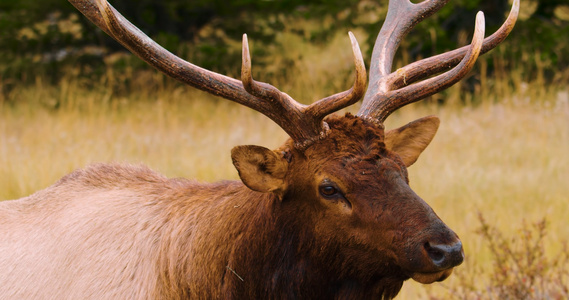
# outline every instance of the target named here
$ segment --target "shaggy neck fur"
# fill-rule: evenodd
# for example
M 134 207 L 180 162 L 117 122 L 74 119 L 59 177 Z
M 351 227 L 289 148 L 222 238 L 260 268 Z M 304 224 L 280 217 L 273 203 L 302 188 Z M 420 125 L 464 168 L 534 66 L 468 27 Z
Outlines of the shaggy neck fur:
M 168 230 L 172 235 L 164 238 L 161 251 L 164 255 L 160 261 L 161 277 L 160 281 L 169 283 L 167 290 L 158 291 L 158 295 L 172 299 L 195 298 L 251 299 L 297 299 L 301 298 L 316 299 L 337 299 L 392 298 L 398 293 L 406 277 L 383 278 L 375 274 L 360 274 L 359 278 L 353 272 L 335 269 L 350 267 L 339 263 L 341 249 L 330 245 L 319 245 L 310 230 L 303 229 L 309 217 L 292 214 L 285 200 L 281 201 L 271 195 L 251 191 L 239 182 L 232 182 L 224 195 L 219 198 L 210 200 L 211 208 L 201 211 L 199 218 L 189 202 L 186 207 L 172 206 L 170 212 L 170 222 L 164 225 L 178 229 Z M 194 224 L 195 228 L 180 228 L 175 223 L 185 223 L 193 219 L 199 221 Z M 168 259 L 171 253 L 178 253 L 177 260 Z M 175 282 L 173 278 L 187 278 L 187 282 Z M 214 184 L 207 189 L 213 191 L 219 187 Z M 229 219 L 226 215 L 237 213 Z M 191 186 L 187 193 L 192 193 Z

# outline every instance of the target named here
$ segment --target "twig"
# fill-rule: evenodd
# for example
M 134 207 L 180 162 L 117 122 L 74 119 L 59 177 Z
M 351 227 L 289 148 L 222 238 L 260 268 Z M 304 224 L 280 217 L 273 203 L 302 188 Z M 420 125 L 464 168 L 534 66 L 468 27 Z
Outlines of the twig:
M 234 274 L 242 281 L 244 282 L 244 280 L 240 275 L 235 272 L 237 271 L 234 271 L 231 267 L 230 268 L 228 264 L 226 267 L 226 268 L 232 272 Z

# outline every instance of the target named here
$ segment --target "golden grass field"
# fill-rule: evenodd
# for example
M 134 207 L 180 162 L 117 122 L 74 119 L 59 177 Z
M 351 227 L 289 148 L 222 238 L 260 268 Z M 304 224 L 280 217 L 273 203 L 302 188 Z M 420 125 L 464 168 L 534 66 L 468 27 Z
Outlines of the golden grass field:
M 65 174 L 92 163 L 116 161 L 131 163 L 142 163 L 171 177 L 184 177 L 210 181 L 239 178 L 230 161 L 230 150 L 234 145 L 253 144 L 276 148 L 286 139 L 285 133 L 262 115 L 224 100 L 216 99 L 188 88 L 174 86 L 155 93 L 136 92 L 127 97 L 113 96 L 103 90 L 86 90 L 71 81 L 64 81 L 52 88 L 41 84 L 12 91 L 10 104 L 0 98 L 0 200 L 19 198 L 49 186 Z M 547 221 L 546 254 L 553 257 L 561 250 L 562 242 L 569 239 L 569 92 L 559 89 L 531 92 L 530 88 L 512 94 L 509 99 L 484 101 L 476 105 L 463 105 L 449 99 L 448 105 L 414 104 L 402 109 L 389 118 L 387 127 L 392 128 L 429 114 L 439 115 L 442 122 L 438 134 L 417 163 L 410 168 L 411 186 L 463 240 L 467 261 L 456 271 L 474 276 L 481 288 L 490 281 L 487 275 L 493 263 L 486 242 L 476 231 L 480 226 L 476 211 L 482 211 L 488 222 L 506 234 L 514 236 L 523 220 L 532 223 L 545 217 Z M 436 295 L 452 298 L 447 291 L 459 284 L 457 276 L 451 276 L 447 281 L 428 286 L 410 282 L 405 284 L 398 299 L 411 299 Z M 62 102 L 58 109 L 50 109 L 50 101 Z

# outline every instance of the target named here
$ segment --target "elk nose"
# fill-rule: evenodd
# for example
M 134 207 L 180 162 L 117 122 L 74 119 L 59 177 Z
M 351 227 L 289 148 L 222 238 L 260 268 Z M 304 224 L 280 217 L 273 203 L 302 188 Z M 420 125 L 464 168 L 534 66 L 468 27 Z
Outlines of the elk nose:
M 458 241 L 452 244 L 437 244 L 426 242 L 424 246 L 427 253 L 432 262 L 438 269 L 443 270 L 459 265 L 463 262 L 464 258 L 464 254 L 461 241 Z

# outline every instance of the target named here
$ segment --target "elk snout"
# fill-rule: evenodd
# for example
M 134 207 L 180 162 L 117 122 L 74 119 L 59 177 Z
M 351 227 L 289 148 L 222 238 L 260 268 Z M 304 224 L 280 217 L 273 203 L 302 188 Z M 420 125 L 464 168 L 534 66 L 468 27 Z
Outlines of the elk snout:
M 459 240 L 455 242 L 448 244 L 440 244 L 432 242 L 426 242 L 424 245 L 424 249 L 432 263 L 438 270 L 445 270 L 459 265 L 463 262 L 464 258 L 464 253 L 461 241 Z

